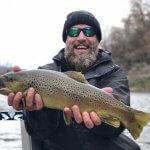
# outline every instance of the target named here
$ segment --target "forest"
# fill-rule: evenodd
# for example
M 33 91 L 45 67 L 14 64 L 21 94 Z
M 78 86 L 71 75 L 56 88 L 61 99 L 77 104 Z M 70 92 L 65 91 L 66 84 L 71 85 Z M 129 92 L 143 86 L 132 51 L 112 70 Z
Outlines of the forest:
M 122 20 L 123 22 L 123 27 L 112 27 L 108 35 L 104 40 L 102 44 L 102 47 L 107 50 L 112 52 L 112 56 L 115 63 L 122 67 L 125 71 L 128 76 L 129 80 L 130 89 L 133 91 L 143 91 L 147 92 L 150 91 L 150 0 L 131 0 L 131 8 L 130 12 L 128 16 Z

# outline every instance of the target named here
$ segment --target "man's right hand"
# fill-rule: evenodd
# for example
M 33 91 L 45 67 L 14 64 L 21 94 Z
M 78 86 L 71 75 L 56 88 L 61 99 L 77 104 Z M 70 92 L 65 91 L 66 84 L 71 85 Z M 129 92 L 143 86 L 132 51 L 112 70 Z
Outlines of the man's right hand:
M 37 93 L 35 92 L 34 88 L 30 87 L 32 88 L 29 88 L 27 93 L 26 100 L 26 109 L 29 111 L 39 110 L 43 108 L 43 104 L 41 96 Z M 15 94 L 14 93 L 10 93 L 8 96 L 8 105 L 13 107 L 14 109 L 19 110 L 23 109 L 22 99 L 23 95 L 23 93 L 19 92 Z M 21 71 L 21 68 L 18 66 L 14 66 L 13 69 L 14 73 L 15 72 Z

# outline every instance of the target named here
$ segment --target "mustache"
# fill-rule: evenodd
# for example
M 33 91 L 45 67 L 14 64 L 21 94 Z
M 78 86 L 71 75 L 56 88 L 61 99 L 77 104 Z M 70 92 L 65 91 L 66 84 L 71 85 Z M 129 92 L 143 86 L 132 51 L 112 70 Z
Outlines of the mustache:
M 89 47 L 91 46 L 86 42 L 88 41 L 76 41 L 73 46 L 74 47 L 82 46 Z

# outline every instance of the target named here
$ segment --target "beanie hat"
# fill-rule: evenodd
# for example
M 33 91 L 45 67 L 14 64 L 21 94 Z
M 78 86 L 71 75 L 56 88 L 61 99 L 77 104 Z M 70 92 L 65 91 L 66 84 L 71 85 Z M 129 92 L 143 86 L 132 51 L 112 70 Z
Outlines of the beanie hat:
M 101 32 L 101 30 L 100 25 L 98 21 L 95 17 L 94 15 L 89 12 L 81 10 L 82 11 L 75 11 L 68 14 L 66 20 L 64 24 L 63 33 L 62 38 L 63 36 L 63 41 L 66 42 L 67 34 L 67 32 L 66 31 L 71 27 L 75 25 L 81 24 L 85 24 L 90 26 L 94 28 L 95 30 L 98 41 L 100 42 L 102 37 Z

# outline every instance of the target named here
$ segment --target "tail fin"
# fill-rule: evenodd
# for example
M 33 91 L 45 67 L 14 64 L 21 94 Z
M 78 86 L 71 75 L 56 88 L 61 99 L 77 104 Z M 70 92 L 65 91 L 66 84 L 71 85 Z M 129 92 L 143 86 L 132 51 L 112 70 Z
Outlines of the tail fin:
M 135 139 L 137 139 L 140 135 L 142 131 L 144 126 L 150 121 L 150 113 L 148 113 L 136 110 L 132 110 L 134 111 L 134 117 L 135 117 L 133 121 L 131 122 L 129 122 L 128 127 L 127 127 L 131 134 L 134 138 Z

